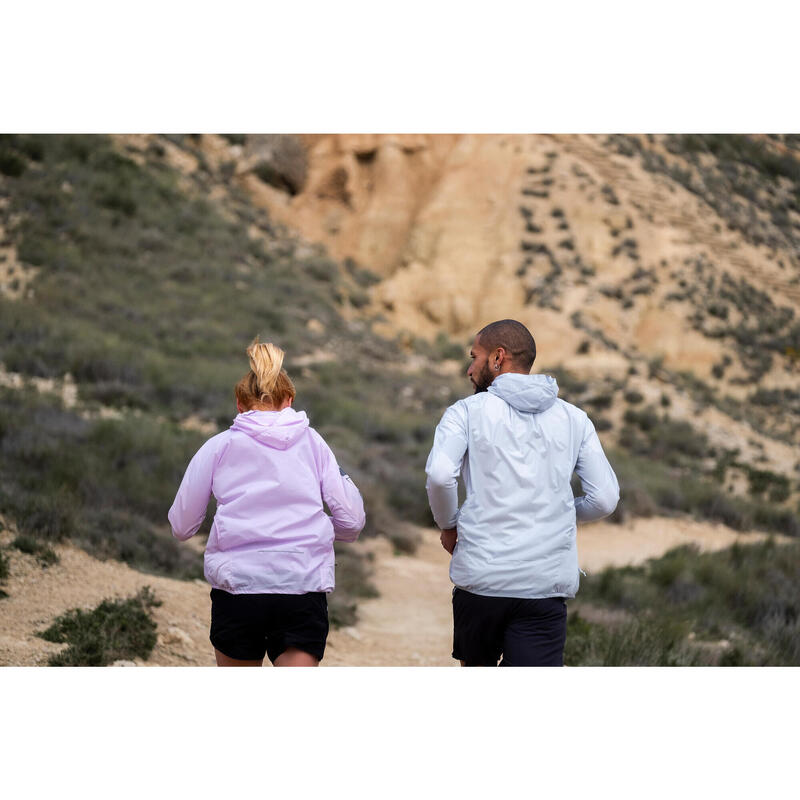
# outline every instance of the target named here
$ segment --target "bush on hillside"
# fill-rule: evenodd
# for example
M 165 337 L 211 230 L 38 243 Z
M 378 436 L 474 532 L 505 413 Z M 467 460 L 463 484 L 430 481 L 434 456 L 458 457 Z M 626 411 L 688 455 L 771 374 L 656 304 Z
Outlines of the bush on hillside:
M 679 623 L 638 619 L 619 624 L 607 626 L 589 622 L 576 611 L 568 616 L 567 635 L 564 658 L 567 666 L 698 666 L 702 664 L 701 654 L 691 648 L 685 637 L 684 627 Z
M 678 663 L 700 663 L 724 665 L 800 665 L 800 608 L 797 603 L 796 586 L 800 576 L 800 544 L 780 545 L 768 540 L 762 544 L 736 545 L 721 552 L 701 553 L 692 546 L 679 547 L 641 567 L 611 568 L 583 580 L 579 598 L 582 603 L 635 613 L 642 640 L 670 646 L 658 653 L 658 648 L 641 647 L 625 640 L 631 635 L 636 642 L 637 633 L 626 627 L 615 629 L 614 625 L 587 628 L 576 621 L 576 641 L 573 645 L 577 663 L 632 664 L 636 663 L 673 664 L 677 652 L 682 653 Z M 609 656 L 608 640 L 619 637 L 619 649 Z M 721 639 L 733 644 L 715 645 Z
M 371 570 L 366 559 L 362 557 L 348 545 L 336 543 L 334 547 L 335 553 L 335 574 L 336 588 L 328 597 L 329 620 L 332 627 L 336 628 L 354 625 L 357 621 L 357 599 L 378 597 L 378 592 L 371 580 Z
M 4 148 L 0 148 L 0 174 L 15 178 L 21 176 L 24 172 L 26 168 L 26 163 L 19 155 L 8 149 Z
M 59 562 L 59 557 L 52 548 L 33 537 L 25 534 L 19 534 L 12 542 L 12 546 L 24 553 L 35 556 L 42 567 L 47 567 Z
M 105 666 L 117 660 L 148 659 L 155 645 L 157 625 L 152 617 L 151 609 L 162 604 L 155 597 L 149 587 L 144 587 L 135 596 L 122 600 L 105 600 L 91 611 L 73 609 L 55 619 L 53 624 L 38 635 L 48 641 L 69 644 L 67 648 L 52 656 L 49 661 L 50 666 Z

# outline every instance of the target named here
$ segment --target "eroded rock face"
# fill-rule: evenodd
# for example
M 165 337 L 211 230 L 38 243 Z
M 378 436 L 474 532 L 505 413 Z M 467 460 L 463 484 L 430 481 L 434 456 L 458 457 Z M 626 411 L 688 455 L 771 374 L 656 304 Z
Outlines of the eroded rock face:
M 606 353 L 631 353 L 646 358 L 662 358 L 669 369 L 691 369 L 706 379 L 723 356 L 721 343 L 696 330 L 697 298 L 681 297 L 680 280 L 698 283 L 695 261 L 705 259 L 711 273 L 755 282 L 779 304 L 790 302 L 800 309 L 800 286 L 793 286 L 765 246 L 756 246 L 726 224 L 713 209 L 675 180 L 644 168 L 640 160 L 620 154 L 602 136 L 518 135 L 302 135 L 309 169 L 303 189 L 292 197 L 248 175 L 253 198 L 275 218 L 325 246 L 336 259 L 350 258 L 383 278 L 370 292 L 371 310 L 387 318 L 380 332 L 392 335 L 404 330 L 432 340 L 441 330 L 463 341 L 490 320 L 512 316 L 530 327 L 551 364 L 571 357 L 583 338 L 590 337 Z
M 275 192 L 265 192 L 249 179 L 248 187 L 257 192 L 258 200 L 269 208 L 271 215 L 303 233 L 307 238 L 325 243 L 332 255 L 340 259 L 348 257 L 382 275 L 393 273 L 401 261 L 421 208 L 439 183 L 441 171 L 452 148 L 461 137 L 425 135 L 325 135 L 300 137 L 307 149 L 308 173 L 303 190 L 288 201 Z

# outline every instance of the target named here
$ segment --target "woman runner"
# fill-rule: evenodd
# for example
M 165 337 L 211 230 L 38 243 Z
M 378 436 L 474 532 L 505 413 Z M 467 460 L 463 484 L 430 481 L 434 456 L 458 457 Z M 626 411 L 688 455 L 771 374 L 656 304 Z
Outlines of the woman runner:
M 353 542 L 365 524 L 364 504 L 358 489 L 338 465 L 335 456 L 320 435 L 310 425 L 305 413 L 291 408 L 296 389 L 282 366 L 285 352 L 271 343 L 259 343 L 257 337 L 247 350 L 251 369 L 234 388 L 239 413 L 229 429 L 209 439 L 191 460 L 168 516 L 174 537 L 184 541 L 196 533 L 202 523 L 212 493 L 218 504 L 205 551 L 204 574 L 212 587 L 211 638 L 218 666 L 262 666 L 265 653 L 275 666 L 317 666 L 323 656 L 328 630 L 327 593 L 334 589 L 334 540 Z M 333 515 L 325 514 L 323 500 Z

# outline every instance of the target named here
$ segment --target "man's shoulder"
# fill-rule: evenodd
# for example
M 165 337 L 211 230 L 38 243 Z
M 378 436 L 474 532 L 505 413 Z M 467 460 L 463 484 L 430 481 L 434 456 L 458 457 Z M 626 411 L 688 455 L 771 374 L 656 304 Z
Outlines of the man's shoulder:
M 497 401 L 504 402 L 494 395 L 487 392 L 480 392 L 458 400 L 447 408 L 445 413 L 451 412 L 460 415 L 468 415 L 469 413 L 481 408 L 488 402 L 495 402 Z
M 563 413 L 565 413 L 574 418 L 582 420 L 588 418 L 587 412 L 575 405 L 557 397 L 554 405 L 561 409 Z

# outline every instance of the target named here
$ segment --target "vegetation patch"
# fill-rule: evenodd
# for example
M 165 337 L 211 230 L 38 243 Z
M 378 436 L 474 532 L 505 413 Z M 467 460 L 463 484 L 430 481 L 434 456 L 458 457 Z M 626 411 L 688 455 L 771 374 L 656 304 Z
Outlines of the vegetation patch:
M 581 615 L 580 611 L 573 611 L 568 616 L 565 662 L 568 666 L 697 666 L 701 664 L 700 655 L 686 640 L 685 626 L 660 620 L 631 620 L 620 624 L 608 626 L 590 622 Z
M 150 611 L 161 604 L 147 586 L 134 596 L 123 600 L 105 600 L 92 611 L 73 609 L 58 617 L 49 628 L 39 634 L 45 640 L 58 643 L 68 643 L 68 647 L 51 657 L 48 663 L 52 666 L 105 666 L 118 660 L 148 659 L 155 645 L 157 626 Z
M 310 249 L 273 223 L 203 158 L 198 136 L 160 136 L 136 151 L 136 161 L 103 136 L 8 136 L 0 138 L 0 147 L 14 151 L 29 167 L 16 177 L 0 177 L 0 221 L 24 264 L 38 268 L 31 296 L 15 301 L 0 295 L 0 360 L 7 370 L 32 377 L 61 378 L 68 372 L 78 386 L 78 407 L 65 409 L 60 399 L 26 386 L 23 405 L 19 391 L 0 387 L 0 511 L 16 521 L 21 534 L 46 542 L 70 539 L 97 556 L 118 558 L 142 570 L 186 578 L 202 576 L 201 556 L 171 537 L 166 515 L 189 460 L 208 435 L 181 426 L 191 416 L 224 430 L 236 415 L 231 389 L 247 368 L 244 350 L 255 334 L 279 344 L 287 353 L 286 366 L 298 389 L 295 407 L 308 413 L 312 425 L 325 437 L 366 498 L 370 532 L 386 529 L 381 514 L 429 524 L 431 520 L 424 489 L 424 466 L 437 418 L 468 389 L 466 382 L 396 371 L 406 354 L 404 342 L 373 335 L 369 322 L 346 322 L 341 313 L 345 298 L 364 305 L 367 289 L 379 279 L 366 265 L 339 264 L 319 248 Z M 169 166 L 165 153 L 176 146 L 198 162 L 199 169 L 182 175 Z M 342 356 L 334 363 L 292 364 L 324 347 Z M 464 349 L 442 337 L 433 344 L 438 357 L 464 357 Z M 225 191 L 224 209 L 209 200 L 212 189 Z M 199 532 L 208 533 L 214 502 Z
M 787 249 L 796 253 L 800 247 L 800 228 L 793 223 L 792 212 L 800 214 L 800 166 L 798 141 L 790 135 L 775 135 L 763 136 L 731 134 L 683 134 L 658 137 L 668 152 L 668 157 L 650 147 L 650 143 L 642 136 L 613 135 L 606 142 L 618 152 L 629 157 L 638 157 L 645 169 L 668 176 L 705 201 L 724 219 L 730 229 L 739 230 L 752 244 Z
M 328 597 L 329 622 L 334 628 L 350 626 L 357 622 L 357 599 L 378 597 L 378 592 L 371 580 L 370 560 L 359 556 L 350 546 L 334 544 L 336 564 L 336 588 Z
M 800 609 L 796 589 L 800 574 L 800 544 L 778 545 L 769 540 L 761 544 L 737 545 L 717 553 L 702 553 L 690 546 L 677 548 L 641 567 L 609 568 L 582 581 L 577 610 L 570 621 L 567 640 L 567 663 L 606 665 L 770 665 L 777 666 L 800 665 Z M 580 609 L 583 604 L 613 610 L 620 621 L 610 624 L 589 623 Z
M 47 567 L 59 562 L 59 558 L 55 551 L 49 546 L 33 537 L 25 534 L 20 534 L 12 541 L 12 546 L 24 553 L 35 556 L 42 567 Z
M 772 502 L 730 495 L 713 469 L 704 469 L 702 465 L 673 455 L 663 460 L 626 451 L 621 448 L 607 448 L 607 454 L 618 478 L 621 489 L 621 500 L 615 515 L 616 521 L 623 521 L 626 514 L 650 516 L 656 513 L 668 516 L 683 513 L 695 518 L 720 522 L 735 530 L 746 531 L 755 529 L 791 536 L 800 536 L 800 517 L 789 509 L 777 506 Z M 658 445 L 663 447 L 664 440 L 655 439 Z M 678 436 L 683 437 L 687 433 L 682 429 Z

